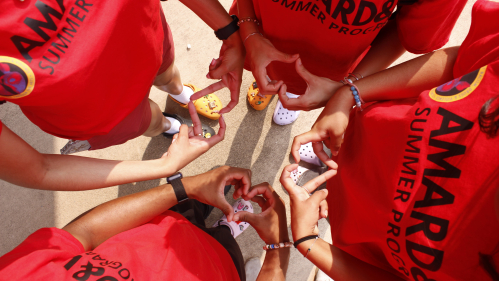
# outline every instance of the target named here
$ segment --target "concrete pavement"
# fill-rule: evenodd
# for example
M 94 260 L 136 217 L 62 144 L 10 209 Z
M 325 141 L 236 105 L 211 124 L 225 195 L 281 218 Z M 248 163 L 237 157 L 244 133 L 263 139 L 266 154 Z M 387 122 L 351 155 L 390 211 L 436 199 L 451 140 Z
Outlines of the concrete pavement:
M 307 131 L 312 125 L 321 111 L 302 112 L 295 124 L 280 127 L 271 121 L 277 98 L 263 111 L 255 111 L 247 104 L 246 97 L 247 88 L 253 80 L 252 74 L 245 70 L 239 103 L 233 111 L 224 116 L 227 124 L 226 137 L 224 141 L 184 168 L 181 172 L 186 176 L 195 175 L 222 165 L 229 165 L 253 170 L 252 183 L 269 182 L 289 206 L 289 199 L 278 180 L 283 167 L 290 163 L 289 152 L 293 137 Z M 62 227 L 80 214 L 97 205 L 117 197 L 147 189 L 165 183 L 165 178 L 149 181 L 129 184 L 91 191 L 73 192 L 58 192 L 30 190 L 0 181 L 0 256 L 11 250 L 25 239 L 31 233 L 42 227 Z M 176 61 L 184 83 L 192 83 L 202 88 L 213 82 L 205 78 L 211 59 L 217 57 L 221 43 L 214 35 L 212 30 L 178 1 L 170 0 L 162 4 L 175 41 Z M 0 118 L 2 122 L 41 153 L 58 153 L 67 141 L 46 134 L 25 118 L 18 107 L 10 103 L 0 106 Z M 145 160 L 159 158 L 168 148 L 171 141 L 161 136 L 153 138 L 140 137 L 122 145 L 98 151 L 78 153 L 78 155 L 105 159 L 128 160 Z M 250 228 L 237 238 L 245 259 L 263 256 L 262 242 L 254 229 Z M 313 265 L 301 256 L 296 250 L 292 250 L 292 257 L 287 280 L 307 280 Z M 459 45 L 464 39 L 468 31 L 470 23 L 471 6 L 476 1 L 470 1 L 466 7 L 454 30 L 450 41 L 447 46 Z M 150 97 L 168 112 L 179 114 L 187 118 L 189 113 L 167 98 L 166 94 L 152 87 Z M 225 105 L 230 101 L 229 91 L 225 89 L 216 93 Z M 221 211 L 215 209 L 206 222 L 208 226 L 223 215 Z M 218 122 L 202 118 L 203 122 L 213 127 L 218 131 Z M 328 223 L 324 220 L 320 224 L 320 229 L 324 234 Z M 406 54 L 397 63 L 410 59 L 414 55 Z M 228 9 L 232 1 L 222 0 L 223 5 Z M 230 204 L 234 202 L 231 191 L 227 198 Z M 256 213 L 261 209 L 254 203 Z M 187 51 L 187 44 L 191 44 L 192 48 Z

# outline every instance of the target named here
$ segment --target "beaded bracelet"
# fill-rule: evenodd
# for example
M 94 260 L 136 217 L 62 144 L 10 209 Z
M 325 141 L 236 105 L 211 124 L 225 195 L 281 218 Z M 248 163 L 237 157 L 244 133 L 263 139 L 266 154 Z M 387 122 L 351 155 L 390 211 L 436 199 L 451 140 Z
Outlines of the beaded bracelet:
M 244 18 L 238 21 L 237 25 L 240 26 L 240 24 L 247 22 L 253 22 L 257 25 L 259 25 L 259 21 L 256 19 L 251 18 L 247 17 L 249 18 Z
M 244 45 L 247 39 L 251 36 L 259 34 L 260 35 L 263 37 L 263 34 L 258 32 L 253 32 L 255 33 L 252 33 L 247 36 L 246 37 L 243 41 L 243 45 Z
M 275 244 L 271 244 L 263 246 L 263 249 L 266 250 L 276 249 L 283 248 L 289 248 L 293 246 L 293 243 L 289 242 L 280 242 L 282 243 Z
M 347 84 L 350 85 L 350 90 L 351 90 L 354 97 L 355 102 L 357 107 L 362 111 L 362 104 L 364 104 L 364 102 L 360 96 L 359 93 L 360 92 L 356 85 L 354 84 L 353 83 L 349 78 L 345 77 L 344 79 Z
M 312 244 L 307 251 L 307 252 L 304 257 L 307 258 L 308 254 L 310 253 L 312 248 L 316 242 L 319 237 L 316 237 L 314 242 Z

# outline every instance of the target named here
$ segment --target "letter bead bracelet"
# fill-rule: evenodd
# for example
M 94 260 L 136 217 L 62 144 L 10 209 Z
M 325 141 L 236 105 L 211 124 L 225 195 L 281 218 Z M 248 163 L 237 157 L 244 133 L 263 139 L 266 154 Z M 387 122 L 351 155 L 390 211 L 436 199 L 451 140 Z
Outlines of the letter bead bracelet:
M 293 244 L 292 242 L 280 242 L 282 243 L 275 244 L 271 244 L 263 246 L 264 251 L 265 250 L 269 250 L 283 248 L 290 248 L 294 245 Z

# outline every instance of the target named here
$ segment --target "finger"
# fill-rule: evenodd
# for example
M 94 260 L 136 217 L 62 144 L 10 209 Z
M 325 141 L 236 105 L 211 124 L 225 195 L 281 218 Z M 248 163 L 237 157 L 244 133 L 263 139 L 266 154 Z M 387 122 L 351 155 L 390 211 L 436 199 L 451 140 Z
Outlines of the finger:
M 290 196 L 298 194 L 302 192 L 305 192 L 301 187 L 297 186 L 291 178 L 291 172 L 298 168 L 298 164 L 295 163 L 287 166 L 284 168 L 281 174 L 280 181 L 283 186 L 286 190 Z
M 305 133 L 297 136 L 294 138 L 293 143 L 291 147 L 291 154 L 292 154 L 294 158 L 296 163 L 299 163 L 300 161 L 299 151 L 302 145 L 306 144 L 310 142 L 321 142 L 324 140 L 323 139 L 316 131 L 312 130 L 310 131 Z
M 235 190 L 232 197 L 235 199 L 241 197 L 245 200 L 248 201 L 251 199 L 246 196 L 248 192 L 251 187 L 251 170 L 247 169 L 242 169 L 247 175 L 248 176 L 237 180 L 236 179 Z
M 301 96 L 297 98 L 289 98 L 286 94 L 287 87 L 284 83 L 279 90 L 278 95 L 283 107 L 289 110 L 300 110 L 301 108 L 302 101 Z
M 242 81 L 241 79 L 236 79 L 238 80 L 233 80 L 233 83 L 231 83 L 229 89 L 231 93 L 231 100 L 228 105 L 219 112 L 219 114 L 223 114 L 231 111 L 238 103 L 239 102 L 240 88 Z
M 261 183 L 252 187 L 251 187 L 246 196 L 250 199 L 254 198 L 255 196 L 262 195 L 264 199 L 268 202 L 269 205 L 272 205 L 274 202 L 273 194 L 272 196 L 273 191 L 268 183 Z
M 195 107 L 192 101 L 191 100 L 188 104 L 188 108 L 189 112 L 193 125 L 193 132 L 195 136 L 199 135 L 200 133 L 202 136 L 202 127 L 201 122 L 198 115 Z
M 333 156 L 337 156 L 341 147 L 343 141 L 344 135 L 345 134 L 338 135 L 335 139 L 330 141 L 330 146 L 331 152 Z
M 264 209 L 265 205 L 267 202 L 263 197 L 259 196 L 256 196 L 250 199 L 250 200 L 256 203 L 263 209 Z
M 333 169 L 337 169 L 338 167 L 337 163 L 330 158 L 324 150 L 323 147 L 323 143 L 321 142 L 313 142 L 312 145 L 314 152 L 323 163 L 324 163 L 329 167 Z
M 233 219 L 235 221 L 242 221 L 247 222 L 250 224 L 252 224 L 254 222 L 257 215 L 246 211 L 241 211 L 234 214 Z
M 291 63 L 294 62 L 299 58 L 299 54 L 296 54 L 292 55 L 278 51 L 277 52 L 277 59 L 274 60 L 287 63 Z
M 283 83 L 283 81 L 277 81 L 273 80 L 269 81 L 267 77 L 267 72 L 265 67 L 254 69 L 253 74 L 257 82 L 258 88 L 259 86 L 260 93 L 265 95 L 276 94 L 279 89 Z
M 234 221 L 233 220 L 234 214 L 234 210 L 232 206 L 226 201 L 224 197 L 220 198 L 219 199 L 215 204 L 217 206 L 214 206 L 218 208 L 226 215 L 228 222 Z M 223 192 L 222 195 L 223 197 Z
M 297 72 L 307 83 L 308 84 L 310 80 L 312 80 L 315 76 L 312 74 L 304 67 L 300 58 L 298 58 L 295 63 L 295 68 Z
M 223 180 L 224 186 L 229 182 L 233 184 L 235 188 L 234 195 L 236 194 L 247 193 L 247 191 L 251 186 L 251 171 L 247 169 L 238 168 L 234 167 L 230 167 L 229 169 L 224 172 L 224 176 Z M 239 195 L 238 197 L 234 197 L 234 199 L 239 198 Z
M 181 141 L 186 140 L 188 140 L 189 137 L 188 134 L 189 129 L 187 125 L 186 124 L 182 124 L 180 127 L 178 135 L 178 139 Z
M 212 147 L 216 144 L 224 139 L 226 130 L 226 124 L 223 115 L 220 115 L 219 122 L 219 130 L 217 134 L 206 140 L 210 147 Z
M 324 200 L 320 202 L 319 209 L 320 218 L 327 218 L 328 214 L 328 205 L 327 200 Z
M 223 61 L 219 58 L 215 59 L 214 57 L 211 62 L 209 66 L 209 71 L 211 71 L 217 68 L 222 62 Z M 209 79 L 211 78 L 207 76 L 208 80 Z
M 329 170 L 318 176 L 307 182 L 304 186 L 305 188 L 311 192 L 315 191 L 318 187 L 331 178 L 337 174 L 337 170 L 329 169 L 331 170 Z
M 223 114 L 230 112 L 238 103 L 239 100 L 238 99 L 236 100 L 232 99 L 227 106 L 222 109 L 219 113 L 220 115 Z
M 222 59 L 220 59 L 220 63 L 210 70 L 206 77 L 209 79 L 221 79 L 223 75 L 227 74 L 229 71 L 228 67 L 226 62 L 222 62 Z
M 314 193 L 307 201 L 311 202 L 312 205 L 315 206 L 319 207 L 321 203 L 321 202 L 325 200 L 328 194 L 328 190 L 327 189 L 323 189 Z
M 193 94 L 190 98 L 191 101 L 193 101 L 202 97 L 206 95 L 210 94 L 219 90 L 225 87 L 223 81 L 218 81 L 199 91 Z

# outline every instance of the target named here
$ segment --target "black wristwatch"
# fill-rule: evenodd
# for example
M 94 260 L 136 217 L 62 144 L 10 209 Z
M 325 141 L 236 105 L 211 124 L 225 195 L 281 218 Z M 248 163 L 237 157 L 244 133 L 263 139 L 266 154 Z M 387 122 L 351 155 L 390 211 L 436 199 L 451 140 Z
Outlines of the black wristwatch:
M 239 20 L 237 16 L 235 15 L 231 15 L 231 16 L 233 19 L 233 21 L 226 26 L 215 31 L 215 34 L 217 38 L 221 40 L 225 40 L 231 36 L 229 35 L 231 35 L 239 29 L 239 27 L 237 24 Z
M 181 180 L 183 177 L 181 173 L 180 172 L 176 174 L 166 178 L 168 184 L 171 184 L 172 186 L 178 202 L 179 203 L 189 199 L 186 193 L 185 189 Z

